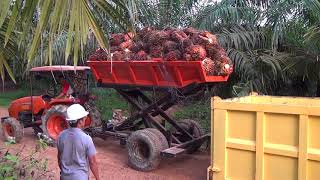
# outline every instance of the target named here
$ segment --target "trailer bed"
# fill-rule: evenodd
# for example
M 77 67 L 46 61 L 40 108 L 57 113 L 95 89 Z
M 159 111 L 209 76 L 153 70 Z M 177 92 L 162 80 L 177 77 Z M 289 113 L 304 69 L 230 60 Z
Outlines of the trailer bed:
M 96 79 L 100 84 L 112 86 L 113 85 L 124 85 L 158 87 L 171 87 L 180 88 L 184 87 L 193 83 L 202 83 L 223 82 L 228 80 L 229 75 L 225 76 L 208 76 L 205 71 L 202 65 L 202 61 L 163 61 L 160 59 L 154 59 L 149 61 L 88 61 L 88 65 L 89 65 Z

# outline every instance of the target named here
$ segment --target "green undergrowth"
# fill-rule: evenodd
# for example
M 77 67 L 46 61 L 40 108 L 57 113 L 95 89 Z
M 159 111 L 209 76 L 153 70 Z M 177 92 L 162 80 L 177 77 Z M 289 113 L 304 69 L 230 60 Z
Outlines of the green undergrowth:
M 28 95 L 28 90 L 27 90 L 23 88 L 21 89 L 15 90 L 7 92 L 2 92 L 1 90 L 0 95 L 0 106 L 4 107 L 8 107 L 10 103 L 14 100 Z
M 115 109 L 120 109 L 127 112 L 129 107 L 128 104 L 116 91 L 112 89 L 100 88 L 93 88 L 92 91 L 93 94 L 97 97 L 96 104 L 102 114 L 102 119 L 105 120 L 111 120 L 112 118 L 112 110 Z
M 0 148 L 0 180 L 16 180 L 46 179 L 54 179 L 54 172 L 49 169 L 49 160 L 45 156 L 48 145 L 41 138 L 37 143 L 35 147 L 28 147 L 24 144 L 21 149 L 11 148 L 11 144 L 13 144 L 16 142 L 13 140 L 9 140 L 11 141 L 5 143 L 6 146 Z
M 198 102 L 190 103 L 189 104 L 184 106 L 174 114 L 175 119 L 179 120 L 184 119 L 191 119 L 197 121 L 205 131 L 206 132 L 210 132 L 211 117 L 210 106 L 210 101 L 196 101 Z

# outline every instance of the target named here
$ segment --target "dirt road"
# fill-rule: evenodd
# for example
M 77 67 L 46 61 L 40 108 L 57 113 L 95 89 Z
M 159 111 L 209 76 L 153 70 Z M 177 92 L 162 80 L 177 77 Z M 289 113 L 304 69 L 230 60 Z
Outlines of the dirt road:
M 147 180 L 160 180 L 164 179 L 169 180 L 197 180 L 206 179 L 206 170 L 209 165 L 210 159 L 210 154 L 207 152 L 201 152 L 191 155 L 183 155 L 174 159 L 164 159 L 161 163 L 160 167 L 156 170 L 151 172 L 142 172 L 136 171 L 128 167 L 127 162 L 127 155 L 125 147 L 120 146 L 118 142 L 111 139 L 104 141 L 98 138 L 94 140 L 98 153 L 97 156 L 101 178 L 101 179 L 110 180 L 114 179 L 119 180 L 125 179 L 126 180 L 136 180 L 140 179 Z M 59 171 L 56 156 L 57 152 L 55 148 L 51 147 L 45 152 L 45 157 L 49 159 L 49 168 L 53 170 L 55 174 L 55 178 L 58 179 Z M 34 136 L 31 128 L 26 128 L 22 143 L 10 146 L 13 148 L 17 148 L 21 147 L 25 144 L 29 148 L 33 148 L 36 143 L 36 137 Z M 7 113 L 6 109 L 0 108 L 0 117 L 5 116 Z M 4 144 L 1 140 L 0 147 L 4 147 Z M 92 175 L 91 173 L 91 179 L 94 179 Z

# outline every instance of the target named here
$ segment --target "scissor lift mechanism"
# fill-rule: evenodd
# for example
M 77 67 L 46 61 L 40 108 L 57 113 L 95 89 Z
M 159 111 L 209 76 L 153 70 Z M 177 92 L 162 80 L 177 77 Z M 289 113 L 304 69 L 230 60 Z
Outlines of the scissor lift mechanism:
M 134 107 L 137 111 L 124 121 L 120 124 L 114 127 L 110 130 L 107 130 L 107 128 L 98 128 L 92 129 L 92 136 L 95 136 L 103 138 L 110 136 L 120 139 L 122 144 L 124 144 L 129 134 L 128 132 L 134 131 L 139 129 L 143 124 L 145 128 L 156 128 L 164 134 L 169 144 L 169 148 L 162 151 L 161 155 L 165 157 L 174 157 L 178 154 L 184 153 L 187 149 L 192 147 L 192 146 L 201 144 L 210 138 L 210 134 L 207 134 L 200 137 L 194 137 L 165 112 L 169 108 L 178 103 L 181 97 L 186 97 L 193 96 L 200 93 L 204 91 L 205 86 L 200 84 L 192 84 L 188 86 L 177 90 L 178 97 L 171 93 L 172 89 L 168 88 L 163 90 L 163 88 L 156 90 L 152 88 L 142 88 L 145 90 L 155 90 L 155 92 L 161 92 L 166 94 L 157 100 L 152 100 L 146 95 L 142 89 L 138 88 L 132 88 L 123 86 L 121 87 L 114 87 L 115 90 L 128 102 Z M 172 134 L 169 130 L 166 129 L 167 122 L 169 124 L 185 137 L 186 137 L 190 140 L 183 142 L 181 142 L 176 135 Z M 160 122 L 154 118 L 157 116 L 161 116 L 164 121 Z M 107 85 L 101 85 L 99 86 L 111 87 Z M 141 99 L 143 103 L 139 102 Z M 140 104 L 147 104 L 144 106 Z

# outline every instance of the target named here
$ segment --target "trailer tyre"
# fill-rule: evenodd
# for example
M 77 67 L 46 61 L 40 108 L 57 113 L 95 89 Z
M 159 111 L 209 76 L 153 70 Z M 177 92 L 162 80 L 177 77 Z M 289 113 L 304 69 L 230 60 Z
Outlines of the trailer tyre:
M 162 150 L 169 148 L 168 142 L 166 138 L 158 129 L 152 128 L 146 128 L 145 130 L 149 131 L 159 138 L 159 139 L 161 143 Z
M 129 137 L 127 141 L 128 158 L 128 162 L 130 167 L 136 170 L 143 171 L 150 171 L 156 169 L 160 163 L 161 160 L 160 153 L 164 148 L 166 146 L 162 144 L 161 139 L 155 134 L 149 130 L 147 129 L 143 129 L 145 130 L 139 130 L 132 133 Z
M 195 138 L 197 138 L 202 136 L 205 134 L 203 129 L 202 129 L 200 125 L 197 121 L 189 119 L 184 119 L 177 122 L 181 127 L 189 133 Z M 171 132 L 176 135 L 181 142 L 185 142 L 191 140 L 189 137 L 185 136 L 180 133 L 177 133 L 177 131 L 175 128 L 171 128 Z M 187 153 L 191 153 L 190 154 L 195 152 L 201 147 L 202 143 L 202 142 L 195 144 L 191 147 L 188 148 Z
M 19 121 L 14 118 L 10 117 L 8 118 L 6 118 L 1 121 L 2 128 L 3 134 L 3 136 L 6 141 L 10 141 L 13 140 L 17 143 L 18 143 L 22 140 L 24 132 L 23 133 L 23 128 Z

